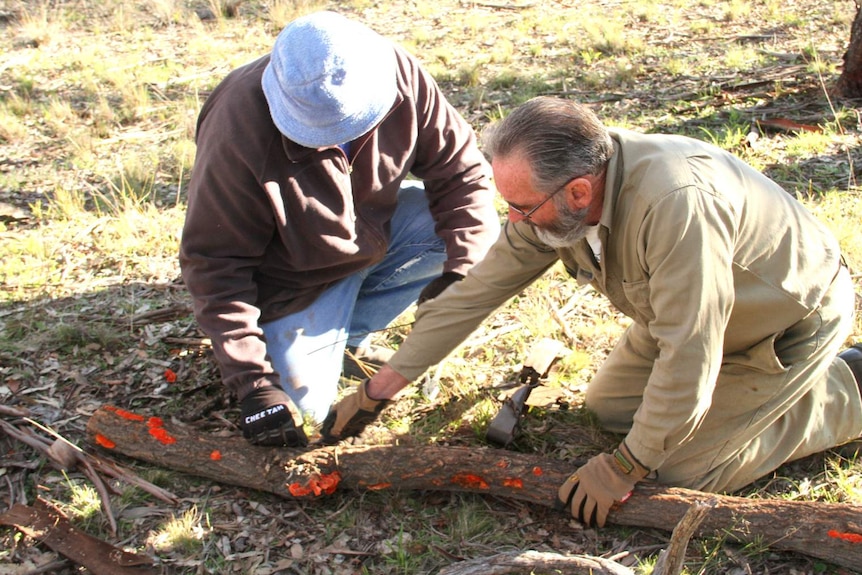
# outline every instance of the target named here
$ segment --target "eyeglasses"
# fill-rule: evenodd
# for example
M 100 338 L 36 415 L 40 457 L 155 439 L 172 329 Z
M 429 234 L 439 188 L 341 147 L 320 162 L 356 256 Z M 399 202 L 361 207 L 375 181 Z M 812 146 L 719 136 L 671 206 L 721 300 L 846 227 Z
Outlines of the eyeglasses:
M 510 209 L 525 219 L 529 220 L 534 213 L 561 191 L 565 189 L 569 184 L 580 176 L 576 176 L 568 180 L 559 188 L 547 196 L 541 201 L 533 207 L 527 211 L 525 211 L 509 202 L 507 202 Z

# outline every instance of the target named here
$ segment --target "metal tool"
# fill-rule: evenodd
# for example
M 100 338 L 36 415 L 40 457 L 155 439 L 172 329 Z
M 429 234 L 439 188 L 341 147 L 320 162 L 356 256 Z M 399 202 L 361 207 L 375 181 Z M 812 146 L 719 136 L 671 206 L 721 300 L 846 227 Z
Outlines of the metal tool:
M 546 377 L 554 361 L 560 357 L 565 348 L 562 343 L 545 337 L 534 345 L 525 361 L 519 376 L 519 380 L 522 385 L 508 398 L 504 400 L 500 409 L 489 425 L 485 436 L 489 442 L 505 447 L 511 443 L 517 434 L 517 429 L 525 408 L 526 403 L 533 389 L 540 384 L 540 379 Z

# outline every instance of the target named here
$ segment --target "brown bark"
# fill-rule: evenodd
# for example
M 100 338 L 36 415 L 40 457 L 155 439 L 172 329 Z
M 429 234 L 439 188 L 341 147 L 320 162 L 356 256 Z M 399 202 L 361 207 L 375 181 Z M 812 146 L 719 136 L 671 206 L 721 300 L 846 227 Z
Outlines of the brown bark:
M 35 505 L 31 507 L 17 503 L 0 516 L 0 525 L 14 526 L 28 536 L 38 540 L 60 554 L 85 567 L 95 575 L 155 575 L 156 571 L 152 567 L 152 561 L 149 557 L 125 551 L 80 531 L 72 526 L 59 510 L 50 506 L 45 500 L 37 499 Z
M 95 442 L 118 453 L 172 469 L 229 484 L 245 486 L 289 498 L 312 498 L 326 495 L 336 488 L 355 490 L 435 490 L 483 493 L 555 508 L 557 488 L 580 462 L 555 460 L 503 450 L 470 447 L 402 446 L 321 447 L 307 451 L 252 447 L 239 437 L 207 437 L 179 425 L 167 425 L 154 418 L 146 418 L 111 408 L 101 408 L 89 419 L 88 434 Z M 862 507 L 848 504 L 755 499 L 718 495 L 677 488 L 640 485 L 626 503 L 610 512 L 608 521 L 613 524 L 672 530 L 696 502 L 704 502 L 713 507 L 696 533 L 701 536 L 720 533 L 743 544 L 754 543 L 818 558 L 847 568 L 858 569 L 862 562 Z
M 850 98 L 862 98 L 862 5 L 856 0 L 857 12 L 851 27 L 851 31 L 849 43 L 843 58 L 844 63 L 843 70 L 836 84 L 837 91 L 843 96 Z

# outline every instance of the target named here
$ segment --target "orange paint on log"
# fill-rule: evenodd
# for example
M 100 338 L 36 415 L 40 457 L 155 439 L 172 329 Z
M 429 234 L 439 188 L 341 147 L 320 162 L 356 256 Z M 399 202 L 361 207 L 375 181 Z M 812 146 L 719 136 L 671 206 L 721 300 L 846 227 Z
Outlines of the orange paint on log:
M 144 421 L 146 417 L 112 406 L 105 406 L 105 409 L 113 412 L 120 417 L 133 421 Z
M 304 497 L 309 495 L 320 496 L 322 493 L 328 495 L 333 493 L 341 479 L 340 473 L 336 471 L 329 474 L 313 475 L 309 478 L 307 484 L 303 485 L 297 482 L 287 486 L 289 491 L 294 497 Z
M 539 476 L 543 475 L 543 471 L 540 467 L 536 466 L 537 467 L 534 467 L 532 471 L 533 475 L 538 476 Z
M 509 462 L 505 460 L 501 460 L 495 465 L 498 467 L 504 469 L 509 467 Z
M 381 490 L 390 488 L 392 486 L 391 482 L 381 482 L 383 483 L 379 483 L 367 486 L 367 489 L 372 490 Z
M 309 495 L 312 491 L 298 483 L 293 483 L 288 486 L 289 493 L 295 497 L 303 497 Z
M 174 383 L 177 379 L 177 375 L 174 371 L 169 368 L 167 368 L 164 372 L 164 376 L 166 381 L 170 383 Z
M 167 432 L 163 427 L 163 419 L 156 417 L 152 417 L 147 420 L 148 433 L 164 445 L 170 445 L 176 443 L 176 439 Z
M 503 482 L 503 486 L 507 487 L 519 489 L 523 488 L 523 481 L 519 478 L 506 478 Z
M 853 543 L 862 543 L 862 534 L 852 533 L 840 532 L 836 530 L 829 530 L 828 533 L 829 537 L 839 539 Z
M 148 427 L 148 433 L 161 443 L 165 445 L 168 445 L 176 443 L 176 439 L 167 432 L 164 428 L 158 427 Z
M 323 493 L 328 495 L 334 493 L 341 478 L 341 474 L 337 471 L 330 474 L 324 474 L 320 476 L 317 484 L 319 488 Z
M 108 449 L 112 449 L 116 447 L 116 443 L 111 440 L 105 436 L 97 433 L 95 436 L 95 440 L 97 444 L 103 447 Z
M 452 477 L 452 482 L 463 487 L 473 489 L 488 489 L 488 483 L 482 478 L 476 475 L 465 473 L 457 474 Z
M 220 451 L 218 450 L 213 450 L 210 454 L 210 459 L 214 461 L 219 461 L 222 459 L 222 455 Z

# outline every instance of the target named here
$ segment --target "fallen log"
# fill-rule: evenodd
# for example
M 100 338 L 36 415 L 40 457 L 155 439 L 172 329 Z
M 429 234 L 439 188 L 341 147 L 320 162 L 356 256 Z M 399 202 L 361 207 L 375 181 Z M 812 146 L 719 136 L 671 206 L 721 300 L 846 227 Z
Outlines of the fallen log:
M 23 421 L 48 433 L 55 438 L 53 442 L 27 428 L 20 428 L 0 418 L 0 429 L 11 437 L 41 452 L 58 470 L 67 471 L 78 466 L 93 484 L 100 497 L 102 508 L 108 521 L 112 535 L 116 535 L 117 525 L 111 505 L 107 486 L 100 474 L 119 479 L 138 487 L 168 503 L 176 503 L 177 499 L 175 495 L 150 483 L 130 472 L 87 453 L 51 429 L 26 416 L 25 412 L 10 408 L 0 409 L 0 416 L 23 416 Z
M 483 493 L 555 508 L 557 488 L 582 461 L 561 461 L 510 451 L 479 447 L 404 446 L 312 447 L 308 451 L 254 447 L 240 437 L 203 436 L 188 427 L 110 407 L 102 407 L 88 421 L 88 437 L 103 448 L 156 465 L 220 482 L 269 492 L 285 498 L 304 499 L 326 496 L 336 489 L 359 490 L 433 490 Z M 625 504 L 611 511 L 608 523 L 671 531 L 683 518 L 690 507 L 700 501 L 712 507 L 696 532 L 697 537 L 721 534 L 742 544 L 753 543 L 818 558 L 845 568 L 858 569 L 862 564 L 862 507 L 852 504 L 758 499 L 713 494 L 683 489 L 641 484 Z

